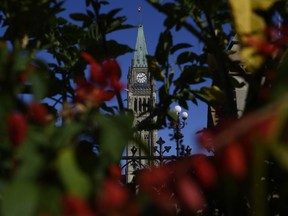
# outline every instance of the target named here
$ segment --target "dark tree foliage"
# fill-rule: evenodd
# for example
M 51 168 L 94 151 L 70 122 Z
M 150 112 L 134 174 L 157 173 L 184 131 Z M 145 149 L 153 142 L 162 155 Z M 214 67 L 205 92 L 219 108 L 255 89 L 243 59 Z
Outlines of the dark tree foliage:
M 134 137 L 133 113 L 124 106 L 121 91 L 125 89 L 121 79 L 121 69 L 116 61 L 117 57 L 133 51 L 129 46 L 108 39 L 107 35 L 119 30 L 123 30 L 134 27 L 126 23 L 126 17 L 118 15 L 122 8 L 114 8 L 104 13 L 102 9 L 108 5 L 110 1 L 86 0 L 86 11 L 70 14 L 71 22 L 61 16 L 65 1 L 55 0 L 1 0 L 0 5 L 0 23 L 3 34 L 0 38 L 0 139 L 0 215 L 89 215 L 269 215 L 287 215 L 287 155 L 287 96 L 287 49 L 287 1 L 265 0 L 194 1 L 186 0 L 166 1 L 146 0 L 160 13 L 165 14 L 165 29 L 160 35 L 155 54 L 147 57 L 149 69 L 158 85 L 158 103 L 147 120 L 138 124 L 138 129 L 165 128 L 175 116 L 169 109 L 170 104 L 176 102 L 186 109 L 197 104 L 199 100 L 204 101 L 215 114 L 208 128 L 199 131 L 199 142 L 214 156 L 196 155 L 181 158 L 170 163 L 141 170 L 135 174 L 135 181 L 129 184 L 123 184 L 119 163 L 126 145 L 132 141 L 145 149 L 142 141 Z M 204 45 L 201 53 L 194 52 L 192 43 L 174 43 L 172 35 L 184 29 L 191 33 L 191 41 L 195 38 Z M 239 115 L 236 97 L 238 90 L 246 86 L 247 96 L 243 113 Z M 53 58 L 46 64 L 37 57 L 42 53 Z M 117 98 L 117 104 L 112 106 L 109 102 L 113 97 Z M 97 148 L 97 154 L 92 152 L 92 147 Z M 155 117 L 157 121 L 151 123 L 150 119 Z M 177 60 L 171 63 L 171 56 Z M 236 43 L 238 49 L 232 49 Z

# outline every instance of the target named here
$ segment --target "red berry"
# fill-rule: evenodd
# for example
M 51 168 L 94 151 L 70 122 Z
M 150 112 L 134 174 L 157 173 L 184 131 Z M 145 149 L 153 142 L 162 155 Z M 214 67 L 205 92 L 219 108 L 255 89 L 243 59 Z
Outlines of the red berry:
M 121 173 L 121 167 L 120 169 L 119 165 L 111 165 L 110 167 L 109 165 L 108 172 L 109 176 L 113 179 L 117 179 L 116 180 L 121 178 L 122 174 Z
M 63 198 L 63 204 L 64 216 L 69 216 L 73 215 L 78 216 L 95 216 L 94 212 L 91 209 L 89 205 L 86 201 L 85 199 L 71 195 L 65 195 Z
M 35 102 L 34 102 L 30 104 L 28 108 L 29 112 L 29 115 L 33 121 L 39 124 L 43 124 L 47 123 L 49 119 L 48 115 L 49 113 L 47 107 L 45 105 Z
M 111 209 L 119 208 L 125 204 L 128 198 L 128 192 L 119 182 L 112 180 L 109 179 L 104 182 L 103 187 L 102 193 L 100 194 L 99 201 L 99 205 L 103 210 L 107 209 Z
M 22 144 L 26 137 L 27 133 L 27 122 L 25 116 L 21 113 L 17 112 L 13 112 L 8 115 L 8 128 L 9 136 L 10 140 L 13 145 L 18 146 L 21 144 Z

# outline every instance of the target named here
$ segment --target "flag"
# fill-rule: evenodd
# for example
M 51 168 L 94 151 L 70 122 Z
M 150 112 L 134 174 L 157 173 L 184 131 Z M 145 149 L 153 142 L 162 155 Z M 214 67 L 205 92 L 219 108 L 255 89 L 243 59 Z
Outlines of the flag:
M 141 6 L 138 7 L 138 12 L 141 12 Z

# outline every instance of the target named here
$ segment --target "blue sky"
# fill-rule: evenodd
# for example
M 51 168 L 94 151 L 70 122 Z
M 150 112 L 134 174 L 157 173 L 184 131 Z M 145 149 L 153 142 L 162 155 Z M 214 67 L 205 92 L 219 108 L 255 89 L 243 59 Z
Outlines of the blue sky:
M 160 32 L 165 29 L 163 23 L 165 16 L 159 12 L 143 0 L 109 0 L 110 5 L 102 7 L 103 12 L 104 12 L 113 8 L 122 8 L 118 15 L 123 15 L 127 17 L 126 24 L 129 24 L 137 26 L 141 20 L 143 25 L 148 52 L 151 56 L 154 54 L 157 44 Z M 187 126 L 182 131 L 184 135 L 184 140 L 183 144 L 192 146 L 192 153 L 196 153 L 200 151 L 195 136 L 195 132 L 205 127 L 207 122 L 207 106 L 199 101 L 198 107 L 191 103 L 188 111 L 189 117 L 187 121 Z M 131 29 L 118 31 L 108 36 L 109 39 L 114 39 L 121 43 L 129 45 L 131 48 L 135 48 L 137 33 L 137 28 L 133 28 Z M 174 43 L 186 42 L 192 44 L 193 53 L 194 52 L 198 53 L 202 51 L 201 44 L 190 34 L 184 30 L 177 32 L 173 31 L 173 39 Z M 66 17 L 68 13 L 77 13 L 85 11 L 85 0 L 67 0 L 64 5 L 68 10 L 62 14 Z M 123 81 L 126 82 L 128 69 L 131 63 L 131 59 L 133 58 L 133 53 L 129 53 L 117 59 L 121 67 L 123 75 Z M 173 131 L 166 129 L 168 130 L 159 131 L 158 136 L 163 138 L 167 144 L 175 145 L 169 139 L 168 134 Z M 137 10 L 141 4 L 141 18 Z M 175 73 L 179 73 L 175 65 Z M 176 60 L 172 58 L 171 62 Z M 123 98 L 126 98 L 125 93 Z

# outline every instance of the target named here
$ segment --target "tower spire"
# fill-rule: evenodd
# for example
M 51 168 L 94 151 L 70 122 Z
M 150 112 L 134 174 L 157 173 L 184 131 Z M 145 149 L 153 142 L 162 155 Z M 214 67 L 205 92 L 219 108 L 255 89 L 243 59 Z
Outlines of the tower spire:
M 133 63 L 133 67 L 148 67 L 146 56 L 147 55 L 148 55 L 144 33 L 144 29 L 142 24 L 141 23 L 138 27 L 138 33 L 137 38 L 134 55 Z
M 138 31 L 134 55 L 132 60 L 132 64 L 128 71 L 128 80 L 127 103 L 127 108 L 133 111 L 135 119 L 134 125 L 137 129 L 138 122 L 142 122 L 144 120 L 150 119 L 150 114 L 151 110 L 155 107 L 156 101 L 156 92 L 155 83 L 149 71 L 148 64 L 146 57 L 148 54 L 145 40 L 143 24 L 139 22 L 138 27 Z M 136 148 L 137 145 L 131 140 L 128 144 L 126 154 L 126 178 L 127 182 L 131 182 L 133 178 L 133 174 L 136 170 L 149 165 L 150 161 L 147 156 L 146 152 Z M 157 131 L 152 129 L 150 130 L 140 130 L 140 129 L 136 131 L 137 135 L 145 144 L 151 155 L 154 155 L 155 151 L 153 150 L 157 139 Z M 139 5 L 138 9 L 139 17 L 141 14 L 141 8 Z M 144 158 L 142 159 L 135 159 L 137 158 Z

